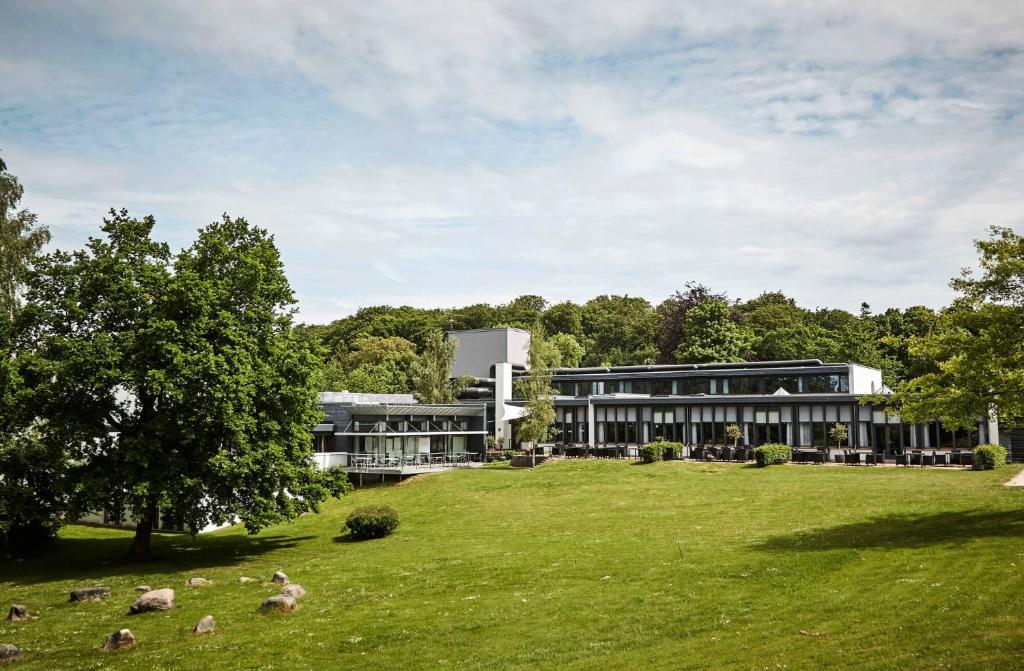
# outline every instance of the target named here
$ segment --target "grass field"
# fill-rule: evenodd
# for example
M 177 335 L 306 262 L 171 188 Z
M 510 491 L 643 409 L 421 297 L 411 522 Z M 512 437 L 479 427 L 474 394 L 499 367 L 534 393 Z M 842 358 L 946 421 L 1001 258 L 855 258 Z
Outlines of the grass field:
M 162 536 L 154 548 L 164 558 L 143 567 L 120 562 L 130 537 L 124 532 L 80 527 L 66 528 L 56 554 L 43 560 L 0 563 L 0 599 L 28 605 L 40 619 L 1 627 L 0 641 L 18 644 L 26 653 L 23 669 L 227 669 L 463 668 L 478 669 L 591 668 L 753 669 L 1007 669 L 1024 667 L 1024 489 L 1000 486 L 1017 468 L 985 473 L 955 470 L 784 466 L 762 469 L 730 464 L 662 463 L 646 466 L 614 461 L 568 461 L 528 471 L 496 467 L 430 475 L 395 486 L 360 491 L 314 514 L 250 537 L 235 528 L 197 538 Z M 338 534 L 347 511 L 366 503 L 385 503 L 398 509 L 402 522 L 393 537 L 362 543 L 345 542 Z M 258 615 L 261 599 L 280 591 L 265 582 L 278 567 L 310 592 L 291 615 Z M 139 583 L 176 588 L 178 606 L 167 614 L 125 615 Z M 127 625 L 140 641 L 136 648 L 112 654 L 99 650 L 106 634 Z M 107 584 L 114 594 L 102 603 L 68 604 L 72 587 Z M 190 628 L 206 613 L 216 616 L 216 634 L 194 637 Z M 183 582 L 193 574 L 213 579 L 213 587 L 186 590 Z M 237 585 L 240 574 L 262 579 L 258 584 Z

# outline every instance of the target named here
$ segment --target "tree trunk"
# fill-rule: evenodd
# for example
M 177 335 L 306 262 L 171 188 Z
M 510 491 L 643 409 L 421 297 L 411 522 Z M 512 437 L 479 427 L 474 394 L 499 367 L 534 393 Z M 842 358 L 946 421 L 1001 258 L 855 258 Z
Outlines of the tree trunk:
M 156 499 L 150 499 L 146 508 L 145 515 L 139 521 L 135 530 L 135 535 L 130 549 L 128 555 L 131 560 L 142 562 L 152 559 L 151 542 L 152 531 L 156 523 L 158 512 Z

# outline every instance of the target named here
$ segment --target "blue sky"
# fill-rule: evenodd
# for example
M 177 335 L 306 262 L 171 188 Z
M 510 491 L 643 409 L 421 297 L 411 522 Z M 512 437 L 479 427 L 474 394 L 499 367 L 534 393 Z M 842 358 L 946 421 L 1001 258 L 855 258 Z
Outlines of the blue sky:
M 975 258 L 971 244 L 991 223 L 1024 229 L 1024 4 L 1004 2 L 796 3 L 526 2 L 148 2 L 7 1 L 0 4 L 0 151 L 26 187 L 25 204 L 51 226 L 57 247 L 80 246 L 111 206 L 158 217 L 158 235 L 182 247 L 198 228 L 226 211 L 272 231 L 280 245 L 304 320 L 327 321 L 372 304 L 459 305 L 538 292 L 553 301 L 622 292 L 658 301 L 692 279 L 745 299 L 765 290 L 782 290 L 808 307 L 943 305 L 950 297 L 947 280 Z

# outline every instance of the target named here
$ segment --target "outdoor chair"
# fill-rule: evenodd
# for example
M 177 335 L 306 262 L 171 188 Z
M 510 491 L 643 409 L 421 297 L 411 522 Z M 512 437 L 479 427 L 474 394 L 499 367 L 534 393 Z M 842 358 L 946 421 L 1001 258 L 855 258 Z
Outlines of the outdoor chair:
M 949 454 L 944 452 L 935 452 L 933 455 L 934 466 L 949 466 Z
M 902 466 L 911 467 L 911 455 L 906 453 L 895 455 L 895 462 L 897 466 Z
M 961 461 L 961 465 L 966 466 L 973 466 L 973 451 L 963 451 L 960 456 Z
M 868 465 L 884 465 L 884 455 L 876 453 L 869 453 L 865 455 L 865 463 Z
M 910 453 L 910 460 L 909 465 L 918 466 L 922 465 L 922 455 L 919 451 L 915 451 Z
M 845 453 L 845 463 L 848 465 L 861 465 L 861 454 L 855 451 L 851 451 Z
M 933 466 L 935 463 L 935 454 L 927 454 L 921 453 L 921 466 Z

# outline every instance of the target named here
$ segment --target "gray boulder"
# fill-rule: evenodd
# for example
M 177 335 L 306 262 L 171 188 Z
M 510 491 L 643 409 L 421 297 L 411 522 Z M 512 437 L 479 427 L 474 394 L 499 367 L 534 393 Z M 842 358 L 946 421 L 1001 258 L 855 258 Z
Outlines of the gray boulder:
M 130 607 L 129 614 L 134 615 L 149 612 L 171 610 L 174 606 L 175 593 L 173 589 L 163 588 L 164 589 L 153 590 L 142 594 Z
M 306 592 L 302 586 L 294 583 L 283 586 L 281 594 L 283 595 L 292 597 L 297 599 L 305 596 Z
M 118 650 L 132 646 L 136 643 L 136 639 L 130 630 L 125 628 L 111 634 L 107 636 L 103 649 L 109 651 Z
M 207 587 L 213 585 L 212 581 L 205 578 L 199 577 L 191 577 L 186 581 L 186 585 L 191 588 L 196 587 Z
M 134 592 L 143 593 L 151 591 L 153 589 L 148 585 L 139 585 L 134 588 Z
M 289 581 L 288 577 L 283 571 L 279 570 L 274 573 L 272 577 L 271 582 L 277 584 L 287 584 Z
M 0 645 L 0 664 L 6 664 L 15 662 L 22 659 L 22 651 L 17 646 L 10 644 Z
M 202 634 L 213 633 L 215 628 L 215 621 L 213 615 L 207 615 L 198 622 L 194 629 L 194 634 L 200 635 Z
M 18 622 L 32 619 L 26 606 L 17 604 L 13 604 L 10 608 L 9 613 L 6 619 L 11 622 Z
M 100 600 L 110 595 L 112 588 L 99 586 L 89 587 L 71 590 L 69 602 L 80 602 Z
M 265 611 L 288 612 L 293 612 L 298 605 L 294 597 L 283 595 L 276 595 L 265 600 L 261 605 L 261 609 Z

